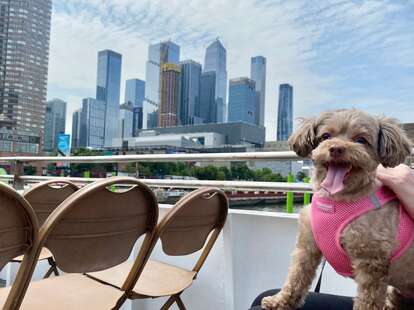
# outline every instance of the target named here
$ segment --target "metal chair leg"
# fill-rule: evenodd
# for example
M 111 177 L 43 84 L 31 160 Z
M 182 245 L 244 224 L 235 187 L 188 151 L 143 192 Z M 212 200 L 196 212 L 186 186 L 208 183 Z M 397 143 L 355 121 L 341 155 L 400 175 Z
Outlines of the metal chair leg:
M 52 273 L 53 272 L 55 276 L 59 276 L 59 272 L 57 268 L 56 264 L 53 258 L 51 258 L 51 257 L 47 259 L 50 266 L 49 270 L 47 272 L 44 277 L 44 279 L 49 278 Z
M 116 304 L 111 310 L 116 310 L 120 309 L 125 302 L 128 298 L 127 298 L 126 294 L 123 294 L 119 299 Z
M 180 310 L 186 310 L 186 308 L 181 298 L 180 299 L 180 295 L 175 295 L 173 296 L 175 300 L 175 301 L 177 304 Z
M 169 297 L 169 298 L 160 309 L 161 310 L 168 310 L 172 305 L 175 301 L 174 297 L 172 296 Z

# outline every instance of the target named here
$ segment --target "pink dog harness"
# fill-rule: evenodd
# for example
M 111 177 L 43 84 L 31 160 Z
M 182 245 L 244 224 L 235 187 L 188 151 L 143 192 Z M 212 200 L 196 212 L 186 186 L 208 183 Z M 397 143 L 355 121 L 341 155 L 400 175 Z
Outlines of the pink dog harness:
M 381 208 L 386 203 L 397 199 L 394 193 L 389 189 L 383 186 L 378 189 L 374 194 L 362 198 L 353 202 L 339 202 L 328 199 L 324 197 L 320 197 L 316 194 L 313 195 L 311 209 L 311 224 L 314 237 L 317 244 L 326 259 L 337 272 L 342 275 L 352 277 L 353 272 L 350 260 L 347 254 L 341 245 L 340 239 L 343 229 L 353 220 L 367 212 Z M 401 256 L 410 245 L 414 238 L 414 222 L 404 209 L 401 204 L 399 205 L 400 217 L 397 239 L 398 237 L 399 245 L 392 253 L 391 262 Z

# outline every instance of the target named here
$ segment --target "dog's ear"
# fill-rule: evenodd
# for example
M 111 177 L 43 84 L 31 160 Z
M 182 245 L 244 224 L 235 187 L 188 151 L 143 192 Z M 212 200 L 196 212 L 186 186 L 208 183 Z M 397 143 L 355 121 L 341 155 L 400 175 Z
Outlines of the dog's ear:
M 387 118 L 378 118 L 379 124 L 378 149 L 378 154 L 380 162 L 384 167 L 394 167 L 404 162 L 406 158 L 411 152 L 412 146 L 411 142 L 404 131 L 395 120 Z
M 310 118 L 308 119 L 299 119 L 302 123 L 299 129 L 293 133 L 289 139 L 288 138 L 288 143 L 291 149 L 301 157 L 308 157 L 314 148 L 316 148 L 318 143 L 317 142 L 316 132 L 317 128 L 317 122 L 316 118 Z

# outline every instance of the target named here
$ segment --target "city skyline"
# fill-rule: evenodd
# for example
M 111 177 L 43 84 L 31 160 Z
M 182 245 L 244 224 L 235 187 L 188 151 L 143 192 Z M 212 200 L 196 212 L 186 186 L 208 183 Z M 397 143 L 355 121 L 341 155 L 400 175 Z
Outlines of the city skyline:
M 364 3 L 326 1 L 314 6 L 308 5 L 303 1 L 294 1 L 283 4 L 273 4 L 267 1 L 258 2 L 242 1 L 237 5 L 215 3 L 200 11 L 201 1 L 192 1 L 184 6 L 179 1 L 171 7 L 159 1 L 152 1 L 150 10 L 148 1 L 106 1 L 102 8 L 99 1 L 70 0 L 57 0 L 54 4 L 52 24 L 51 50 L 48 98 L 58 97 L 68 101 L 68 115 L 79 107 L 81 98 L 94 95 L 89 84 L 95 80 L 93 71 L 87 73 L 85 67 L 93 67 L 97 50 L 111 48 L 123 54 L 125 61 L 122 83 L 123 89 L 125 79 L 134 78 L 144 79 L 148 44 L 169 38 L 181 46 L 183 53 L 181 59 L 190 58 L 202 63 L 206 46 L 219 35 L 227 50 L 229 78 L 249 75 L 250 57 L 260 54 L 267 58 L 266 124 L 268 141 L 276 135 L 276 114 L 279 84 L 288 83 L 295 86 L 295 117 L 314 115 L 328 108 L 359 107 L 373 113 L 397 117 L 404 122 L 412 121 L 414 117 L 409 105 L 414 99 L 414 95 L 411 89 L 414 64 L 414 55 L 412 47 L 413 35 L 409 30 L 414 21 L 408 17 L 414 8 L 411 4 L 405 6 L 398 2 Z M 180 7 L 180 14 L 174 15 L 176 7 Z M 150 22 L 157 15 L 157 23 Z M 228 21 L 227 15 L 232 14 L 232 19 Z M 68 49 L 67 41 L 73 43 Z

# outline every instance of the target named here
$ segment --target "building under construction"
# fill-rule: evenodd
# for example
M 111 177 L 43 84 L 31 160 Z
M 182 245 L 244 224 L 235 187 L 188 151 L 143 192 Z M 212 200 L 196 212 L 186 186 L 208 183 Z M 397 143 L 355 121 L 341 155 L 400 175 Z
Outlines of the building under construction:
M 166 63 L 161 66 L 160 85 L 160 91 L 161 95 L 160 98 L 159 121 L 159 127 L 163 128 L 177 126 L 178 124 L 178 120 L 180 101 L 180 68 L 177 64 Z

